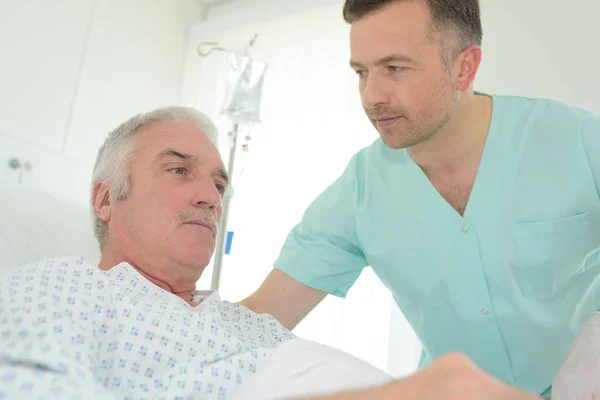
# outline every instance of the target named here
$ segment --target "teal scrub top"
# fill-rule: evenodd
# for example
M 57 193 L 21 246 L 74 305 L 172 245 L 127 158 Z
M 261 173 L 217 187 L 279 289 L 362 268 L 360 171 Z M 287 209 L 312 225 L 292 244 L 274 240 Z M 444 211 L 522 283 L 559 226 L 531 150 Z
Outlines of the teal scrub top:
M 344 173 L 309 206 L 299 224 L 292 229 L 275 264 L 276 268 L 308 286 L 339 296 L 344 297 L 366 266 L 370 266 L 392 293 L 396 302 L 423 344 L 422 368 L 441 355 L 457 351 L 466 354 L 485 370 L 505 382 L 531 392 L 549 395 L 553 378 L 582 326 L 600 306 L 600 116 L 550 100 L 493 95 L 492 119 L 479 169 L 464 215 L 460 215 L 444 200 L 406 150 L 391 150 L 379 139 L 352 158 Z

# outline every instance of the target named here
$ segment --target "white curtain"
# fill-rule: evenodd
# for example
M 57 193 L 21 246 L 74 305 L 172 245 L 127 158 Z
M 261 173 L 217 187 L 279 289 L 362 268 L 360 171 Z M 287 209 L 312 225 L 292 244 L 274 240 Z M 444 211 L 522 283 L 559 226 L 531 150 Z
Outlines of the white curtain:
M 224 258 L 220 293 L 224 299 L 237 301 L 257 289 L 270 270 L 290 229 L 298 222 L 309 203 L 341 174 L 352 155 L 375 140 L 378 135 L 365 116 L 360 104 L 356 78 L 349 66 L 348 28 L 341 19 L 341 7 L 327 6 L 292 15 L 252 24 L 239 28 L 223 27 L 226 31 L 207 38 L 230 48 L 241 48 L 257 33 L 258 38 L 252 55 L 269 62 L 262 106 L 262 124 L 253 130 L 248 153 L 239 153 L 233 178 L 234 191 L 228 229 L 234 232 L 231 253 Z M 330 296 L 294 331 L 301 337 L 342 349 L 395 375 L 403 375 L 412 371 L 416 362 L 414 354 L 420 346 L 406 323 L 400 331 L 390 331 L 393 305 L 391 294 L 368 267 L 344 301 Z M 197 106 L 218 120 L 224 135 L 231 126 L 227 120 L 218 116 L 226 85 L 226 65 L 224 53 L 216 53 L 202 60 L 197 66 L 199 95 Z M 209 287 L 212 270 L 208 268 L 199 285 L 204 288 Z M 390 335 L 393 336 L 395 353 L 390 360 Z M 223 139 L 223 152 L 228 154 L 227 140 Z

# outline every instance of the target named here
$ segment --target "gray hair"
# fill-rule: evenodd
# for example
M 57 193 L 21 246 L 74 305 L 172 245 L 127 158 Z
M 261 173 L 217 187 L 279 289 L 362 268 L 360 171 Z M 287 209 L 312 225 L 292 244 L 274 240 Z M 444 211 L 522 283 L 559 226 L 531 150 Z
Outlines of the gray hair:
M 188 107 L 172 106 L 157 109 L 146 113 L 136 115 L 120 125 L 110 133 L 99 150 L 94 168 L 92 180 L 92 191 L 97 182 L 108 183 L 116 200 L 124 200 L 128 198 L 131 190 L 130 173 L 130 164 L 136 149 L 131 138 L 139 129 L 152 123 L 169 121 L 190 123 L 199 129 L 216 145 L 218 138 L 218 131 L 212 120 L 205 114 L 195 109 Z M 108 231 L 106 223 L 97 218 L 94 213 L 94 232 L 102 250 L 106 242 Z

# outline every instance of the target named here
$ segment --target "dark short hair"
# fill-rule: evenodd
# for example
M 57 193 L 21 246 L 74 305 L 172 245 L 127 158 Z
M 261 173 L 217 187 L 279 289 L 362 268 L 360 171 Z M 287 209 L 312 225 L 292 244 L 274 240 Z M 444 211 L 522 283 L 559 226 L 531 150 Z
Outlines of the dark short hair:
M 425 0 L 429 9 L 434 30 L 433 38 L 438 40 L 446 49 L 444 57 L 450 57 L 446 62 L 451 62 L 461 52 L 471 46 L 476 45 L 481 46 L 483 34 L 480 13 L 479 0 Z M 407 0 L 346 0 L 343 9 L 343 19 L 350 24 L 364 17 L 382 9 L 394 2 Z

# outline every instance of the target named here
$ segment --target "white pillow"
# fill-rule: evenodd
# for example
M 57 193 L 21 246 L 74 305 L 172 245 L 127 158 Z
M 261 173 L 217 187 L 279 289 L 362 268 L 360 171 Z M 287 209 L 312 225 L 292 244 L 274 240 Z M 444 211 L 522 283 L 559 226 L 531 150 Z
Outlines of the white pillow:
M 331 395 L 342 392 L 370 388 L 384 384 L 393 380 L 392 376 L 380 370 L 374 366 L 347 353 L 318 343 L 300 339 L 292 339 L 286 341 L 278 346 L 266 357 L 258 361 L 257 373 L 245 380 L 243 388 L 238 394 L 232 397 L 236 400 L 273 400 L 305 398 L 309 396 L 318 396 Z
M 98 263 L 100 258 L 100 250 L 93 233 L 92 215 L 88 207 L 70 203 L 57 199 L 46 193 L 22 186 L 17 184 L 0 182 L 0 276 L 4 275 L 9 269 L 48 258 L 71 256 L 82 256 L 94 263 Z

